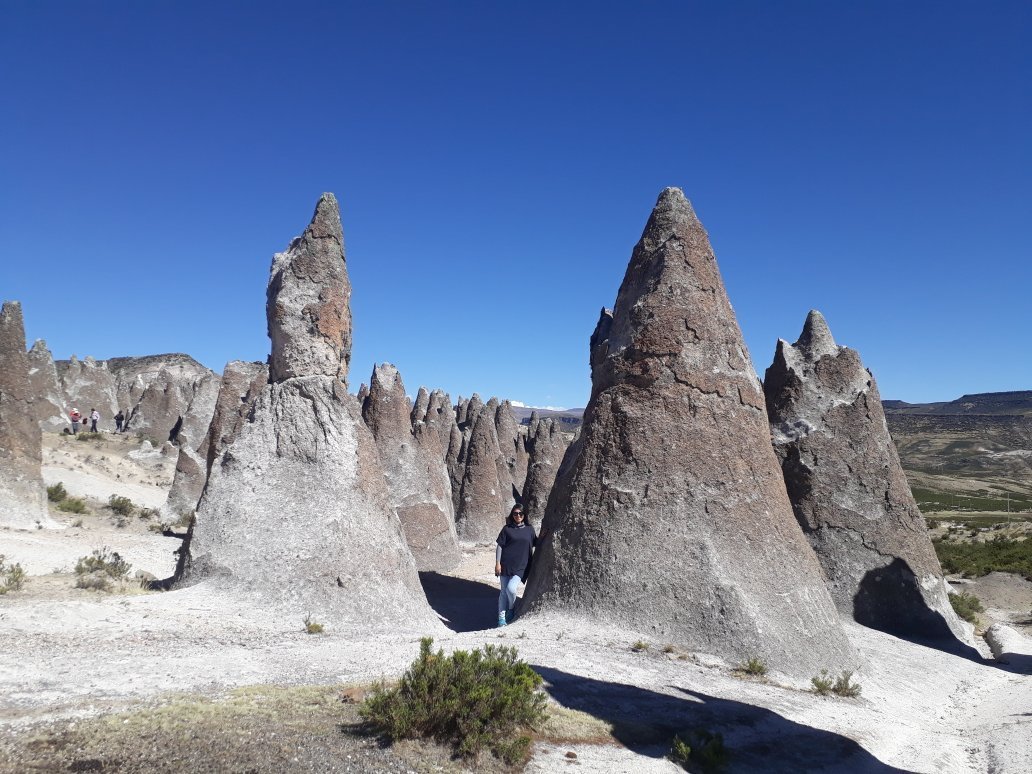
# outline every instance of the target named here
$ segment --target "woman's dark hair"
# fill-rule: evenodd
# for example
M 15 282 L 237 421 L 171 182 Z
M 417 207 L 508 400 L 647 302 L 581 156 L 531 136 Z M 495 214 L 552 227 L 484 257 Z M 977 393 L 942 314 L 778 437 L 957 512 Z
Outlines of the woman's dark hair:
M 510 512 L 506 518 L 506 525 L 511 526 L 515 525 L 515 521 L 513 518 L 513 514 L 518 510 L 524 514 L 524 523 L 527 523 L 526 512 L 522 504 L 517 502 L 511 509 Z

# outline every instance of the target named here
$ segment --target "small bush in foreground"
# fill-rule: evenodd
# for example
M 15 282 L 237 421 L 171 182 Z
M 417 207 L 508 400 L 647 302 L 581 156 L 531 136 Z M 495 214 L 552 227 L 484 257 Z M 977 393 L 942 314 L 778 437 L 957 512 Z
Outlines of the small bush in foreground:
M 323 624 L 319 623 L 312 619 L 311 614 L 309 614 L 303 619 L 304 629 L 307 634 L 319 634 L 323 632 L 324 628 Z
M 18 591 L 23 588 L 25 577 L 25 571 L 19 563 L 7 564 L 5 555 L 0 555 L 0 596 L 12 591 Z
M 432 638 L 421 639 L 419 656 L 402 677 L 400 684 L 394 688 L 379 687 L 361 706 L 360 715 L 372 726 L 394 739 L 425 737 L 450 745 L 460 757 L 475 758 L 484 748 L 510 764 L 526 759 L 531 737 L 521 732 L 544 722 L 546 697 L 538 690 L 542 680 L 525 662 L 519 661 L 516 648 L 487 645 L 484 650 L 458 651 L 447 657 L 442 650 L 432 653 Z
M 135 510 L 135 506 L 129 498 L 113 494 L 109 498 L 108 506 L 112 511 L 120 516 L 130 516 Z
M 102 440 L 102 434 L 98 432 L 83 431 L 77 434 L 76 439 L 80 441 Z
M 648 642 L 641 640 L 637 640 L 632 646 L 632 650 L 635 652 L 646 652 L 650 649 L 650 645 Z
M 59 511 L 78 514 L 86 513 L 87 509 L 85 502 L 82 498 L 67 497 L 59 502 L 57 506 Z
M 752 676 L 764 676 L 767 672 L 767 668 L 763 661 L 756 657 L 752 657 L 735 669 L 737 672 Z
M 74 571 L 77 577 L 76 588 L 92 589 L 105 591 L 111 588 L 111 580 L 124 580 L 131 570 L 131 564 L 122 559 L 117 552 L 109 551 L 107 546 L 93 551 L 91 555 L 82 557 L 78 560 Z
M 706 730 L 696 730 L 686 734 L 675 736 L 669 756 L 672 761 L 690 771 L 716 772 L 722 770 L 727 764 L 729 755 L 720 733 L 713 733 Z
M 977 613 L 984 611 L 984 607 L 978 598 L 969 592 L 962 592 L 955 594 L 949 594 L 949 599 L 952 606 L 957 615 L 969 622 L 973 624 L 977 623 Z
M 63 501 L 67 496 L 67 492 L 63 485 L 63 481 L 47 487 L 47 496 L 49 501 L 57 503 Z

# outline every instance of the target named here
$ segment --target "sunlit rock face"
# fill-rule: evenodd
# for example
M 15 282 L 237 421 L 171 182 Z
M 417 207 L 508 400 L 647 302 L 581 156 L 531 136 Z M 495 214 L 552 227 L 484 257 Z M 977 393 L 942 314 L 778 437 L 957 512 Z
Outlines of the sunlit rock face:
M 400 518 L 408 545 L 419 570 L 436 571 L 447 570 L 457 565 L 461 557 L 457 541 L 450 483 L 438 431 L 423 420 L 412 421 L 417 412 L 425 418 L 431 395 L 422 387 L 416 405 L 410 408 L 401 375 L 392 364 L 383 364 L 375 367 L 370 381 L 369 394 L 363 405 L 363 416 L 375 439 L 385 473 L 390 501 Z
M 272 347 L 269 377 L 229 444 L 216 456 L 198 510 L 186 583 L 204 578 L 288 614 L 310 612 L 333 625 L 431 630 L 437 625 L 424 595 L 397 515 L 391 506 L 377 447 L 361 416 L 359 404 L 345 389 L 351 340 L 348 280 L 338 206 L 333 195 L 323 195 L 308 229 L 273 260 L 267 306 Z
M 772 365 L 766 371 L 764 385 L 772 438 L 795 514 L 823 567 L 831 595 L 842 614 L 873 628 L 916 637 L 969 639 L 966 628 L 957 618 L 949 602 L 945 582 L 923 518 L 912 495 L 887 427 L 877 384 L 855 350 L 837 345 L 821 313 L 810 311 L 799 339 L 793 344 L 779 340 Z
M 529 461 L 522 501 L 529 520 L 536 525 L 544 514 L 547 501 L 569 443 L 566 437 L 561 431 L 559 422 L 551 418 L 541 419 L 534 417 L 531 422 L 527 438 L 527 444 L 529 448 Z
M 0 526 L 24 529 L 56 526 L 48 516 L 46 493 L 42 477 L 42 435 L 33 407 L 35 397 L 30 387 L 29 366 L 21 305 L 17 302 L 5 302 L 0 310 Z
M 732 661 L 760 657 L 772 668 L 800 676 L 856 664 L 814 554 L 794 518 L 770 439 L 763 395 L 725 291 L 706 232 L 680 189 L 664 190 L 634 251 L 610 318 L 604 310 L 591 340 L 592 391 L 580 437 L 567 453 L 548 502 L 543 528 L 552 532 L 538 553 L 525 596 L 530 612 L 564 611 L 634 628 L 657 638 Z

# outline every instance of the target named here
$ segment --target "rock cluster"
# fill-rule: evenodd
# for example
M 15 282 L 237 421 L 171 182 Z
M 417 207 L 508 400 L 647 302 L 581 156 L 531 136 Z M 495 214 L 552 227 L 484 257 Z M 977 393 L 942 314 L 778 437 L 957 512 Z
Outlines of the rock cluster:
M 559 422 L 551 418 L 541 419 L 532 416 L 528 431 L 526 444 L 529 449 L 529 461 L 525 484 L 522 490 L 522 501 L 529 520 L 536 525 L 543 518 L 549 495 L 552 489 L 561 463 L 569 445 L 566 435 L 561 430 Z
M 33 399 L 33 416 L 45 432 L 59 432 L 68 425 L 69 406 L 65 397 L 53 358 L 44 340 L 38 339 L 27 354 L 29 370 L 29 386 Z
M 48 515 L 46 493 L 42 477 L 42 445 L 40 428 L 35 419 L 33 391 L 30 387 L 29 366 L 21 305 L 17 302 L 5 302 L 0 310 L 0 526 L 24 529 L 54 525 Z
M 854 667 L 856 657 L 846 639 L 815 556 L 795 520 L 771 443 L 763 396 L 728 299 L 705 231 L 680 189 L 663 191 L 630 260 L 611 318 L 604 312 L 591 340 L 592 391 L 580 437 L 568 453 L 548 502 L 543 528 L 552 533 L 540 549 L 524 600 L 530 612 L 561 610 L 632 627 L 660 639 L 735 661 L 759 656 L 772 668 L 805 677 L 822 668 Z
M 864 625 L 898 634 L 928 638 L 968 637 L 949 602 L 947 588 L 923 518 L 912 495 L 887 426 L 876 382 L 854 350 L 837 345 L 821 313 L 811 310 L 796 344 L 779 340 L 772 365 L 766 371 L 764 386 L 772 438 L 796 517 L 823 566 L 830 592 L 840 612 Z
M 421 387 L 415 406 L 410 407 L 401 376 L 392 364 L 382 364 L 374 368 L 367 396 L 362 407 L 363 416 L 375 439 L 385 473 L 390 501 L 401 521 L 408 546 L 419 570 L 443 571 L 456 566 L 461 558 L 457 540 L 450 484 L 438 428 L 425 422 L 431 395 Z
M 273 259 L 267 307 L 272 348 L 269 377 L 232 441 L 214 462 L 198 511 L 190 549 L 192 560 L 184 582 L 207 578 L 292 615 L 310 612 L 337 627 L 344 625 L 432 628 L 434 624 L 400 522 L 391 505 L 375 441 L 362 420 L 358 403 L 345 389 L 351 340 L 348 283 L 338 205 L 333 195 L 324 194 L 305 233 Z

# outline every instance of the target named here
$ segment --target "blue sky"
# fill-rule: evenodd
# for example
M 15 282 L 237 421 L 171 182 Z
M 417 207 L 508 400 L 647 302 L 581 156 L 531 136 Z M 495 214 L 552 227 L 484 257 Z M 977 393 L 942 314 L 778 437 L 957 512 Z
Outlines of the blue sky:
M 795 340 L 810 307 L 823 311 L 839 343 L 855 347 L 878 379 L 883 397 L 916 401 L 949 400 L 967 392 L 1032 389 L 1030 342 L 1032 139 L 1032 5 L 1025 3 L 878 2 L 406 3 L 53 2 L 0 0 L 0 297 L 24 302 L 28 339 L 46 338 L 57 357 L 187 352 L 218 371 L 228 359 L 265 359 L 264 290 L 271 258 L 305 227 L 321 191 L 334 191 L 341 200 L 356 329 L 350 382 L 366 381 L 375 361 L 396 363 L 412 394 L 421 383 L 457 394 L 501 395 L 533 405 L 583 406 L 590 390 L 587 343 L 600 307 L 612 305 L 632 250 L 660 190 L 682 186 L 706 225 L 756 367 L 762 376 L 779 337 Z

